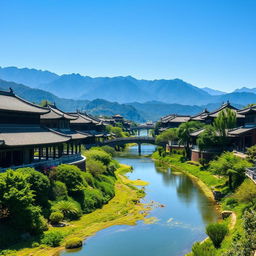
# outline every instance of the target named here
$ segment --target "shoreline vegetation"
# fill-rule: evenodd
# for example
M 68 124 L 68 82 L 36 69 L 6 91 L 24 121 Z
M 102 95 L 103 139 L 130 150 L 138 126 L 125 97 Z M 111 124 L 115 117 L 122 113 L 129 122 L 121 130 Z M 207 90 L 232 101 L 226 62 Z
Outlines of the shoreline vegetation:
M 25 248 L 17 252 L 13 255 L 22 256 L 32 255 L 35 256 L 52 256 L 57 255 L 65 250 L 65 241 L 77 237 L 81 239 L 86 243 L 86 239 L 99 231 L 114 225 L 135 225 L 138 220 L 146 220 L 146 217 L 151 209 L 150 205 L 143 204 L 139 202 L 145 195 L 143 190 L 139 189 L 134 186 L 146 186 L 147 182 L 140 180 L 129 180 L 125 175 L 126 173 L 131 171 L 132 167 L 122 164 L 121 164 L 119 168 L 115 171 L 117 179 L 115 186 L 115 196 L 105 205 L 100 209 L 98 209 L 91 213 L 82 216 L 80 220 L 71 221 L 68 226 L 62 227 L 51 227 L 50 230 L 55 230 L 60 231 L 66 234 L 64 239 L 60 246 L 55 248 L 42 245 L 36 248 Z
M 216 206 L 221 215 L 221 217 L 218 222 L 228 227 L 229 231 L 224 238 L 219 248 L 214 248 L 211 239 L 207 238 L 194 244 L 192 248 L 192 252 L 187 254 L 186 256 L 243 256 L 251 256 L 255 253 L 252 245 L 248 246 L 246 242 L 250 243 L 250 239 L 256 239 L 253 237 L 247 237 L 249 232 L 254 232 L 255 228 L 253 222 L 248 229 L 247 219 L 244 215 L 247 210 L 254 209 L 254 201 L 256 193 L 256 186 L 251 180 L 247 178 L 233 191 L 229 191 L 223 199 L 219 201 L 215 201 L 213 194 L 214 189 L 224 186 L 228 183 L 227 177 L 216 175 L 210 172 L 207 168 L 202 171 L 202 167 L 199 163 L 191 161 L 182 161 L 182 155 L 177 152 L 168 155 L 160 156 L 158 151 L 154 152 L 152 155 L 152 159 L 160 166 L 172 168 L 175 171 L 181 172 L 189 176 L 200 188 L 208 198 L 216 202 Z M 243 247 L 247 245 L 248 247 L 247 251 Z M 239 254 L 241 250 L 245 254 Z M 247 187 L 249 191 L 245 191 Z M 225 216 L 225 212 L 229 214 Z

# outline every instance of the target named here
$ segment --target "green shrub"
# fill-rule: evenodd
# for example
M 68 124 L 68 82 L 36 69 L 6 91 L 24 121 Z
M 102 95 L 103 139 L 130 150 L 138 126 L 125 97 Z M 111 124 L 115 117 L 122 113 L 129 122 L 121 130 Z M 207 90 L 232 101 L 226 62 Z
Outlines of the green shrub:
M 85 180 L 83 179 L 82 172 L 78 167 L 70 165 L 62 164 L 55 168 L 55 171 L 56 173 L 54 178 L 59 181 L 63 182 L 66 185 L 69 195 L 77 197 L 80 197 L 85 186 Z
M 65 200 L 57 202 L 52 208 L 52 211 L 55 212 L 61 212 L 64 216 L 65 219 L 72 220 L 78 219 L 81 217 L 82 213 L 81 209 L 78 203 L 77 203 L 70 201 L 63 201 Z
M 108 169 L 110 173 L 114 173 L 120 166 L 118 162 L 116 160 L 112 160 L 109 165 L 108 168 Z
M 224 224 L 219 223 L 215 223 L 213 224 L 209 224 L 206 228 L 206 232 L 208 236 L 209 236 L 215 247 L 215 248 L 219 248 L 224 238 L 228 232 L 228 229 L 226 225 Z
M 106 146 L 102 146 L 101 149 L 113 157 L 115 153 L 115 149 L 112 147 L 105 145 Z
M 55 200 L 59 201 L 60 200 L 67 200 L 68 196 L 68 193 L 66 185 L 62 182 L 60 181 L 55 181 L 53 184 L 52 188 L 52 192 L 54 199 Z
M 91 212 L 95 209 L 101 207 L 105 201 L 103 196 L 101 192 L 99 190 L 91 188 L 90 189 L 89 187 L 85 189 L 84 196 L 84 207 L 83 209 L 85 213 L 87 213 Z
M 213 245 L 209 240 L 206 241 L 202 243 L 198 242 L 197 242 L 193 245 L 192 250 L 193 256 L 215 256 L 216 254 L 216 250 Z
M 34 192 L 35 196 L 34 198 L 37 204 L 44 207 L 47 206 L 49 197 L 50 187 L 50 182 L 47 176 L 32 168 L 20 168 L 15 171 L 23 174 L 26 180 L 30 185 L 30 189 Z
M 102 150 L 95 150 L 97 149 L 93 150 L 95 149 L 91 150 L 85 151 L 85 156 L 86 156 L 88 160 L 94 160 L 102 162 L 105 166 L 108 166 L 111 160 L 111 155 L 110 155 Z
M 66 241 L 65 248 L 68 249 L 73 249 L 82 247 L 83 243 L 81 239 L 76 237 L 72 238 Z
M 40 246 L 41 245 L 37 242 L 33 242 L 32 244 L 32 248 L 35 248 Z
M 86 163 L 86 167 L 87 171 L 91 173 L 93 176 L 97 176 L 105 172 L 106 172 L 106 166 L 101 162 L 97 160 L 91 159 L 89 159 Z
M 63 234 L 62 236 L 61 232 L 57 231 L 49 231 L 45 232 L 41 240 L 41 243 L 44 244 L 49 245 L 47 246 L 55 247 L 59 246 L 63 238 Z
M 52 212 L 50 216 L 50 222 L 53 224 L 59 224 L 59 222 L 61 222 L 64 218 L 64 216 L 62 212 Z
M 83 172 L 82 175 L 87 184 L 92 187 L 95 187 L 95 182 L 94 178 L 90 172 L 86 171 L 87 172 Z

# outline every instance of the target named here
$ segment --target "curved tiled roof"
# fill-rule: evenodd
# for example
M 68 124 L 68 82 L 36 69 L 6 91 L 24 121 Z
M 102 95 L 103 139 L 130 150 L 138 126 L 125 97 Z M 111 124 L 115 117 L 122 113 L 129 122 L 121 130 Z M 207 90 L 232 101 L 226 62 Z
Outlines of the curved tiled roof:
M 202 121 L 208 116 L 209 112 L 206 108 L 205 110 L 198 114 L 191 117 L 191 120 L 196 121 Z
M 250 107 L 239 110 L 236 112 L 243 115 L 251 113 L 256 113 L 256 106 L 250 106 Z
M 76 117 L 72 115 L 67 114 L 64 112 L 55 107 L 53 107 L 49 105 L 48 106 L 48 107 L 50 111 L 49 113 L 42 115 L 41 114 L 41 119 L 62 119 L 62 118 L 70 120 L 74 120 L 78 118 L 79 117 Z
M 101 121 L 94 117 L 87 115 L 89 114 L 79 113 L 75 113 L 77 114 L 72 114 L 70 115 L 75 116 L 78 118 L 74 120 L 71 120 L 70 122 L 71 124 L 80 123 L 84 123 L 88 124 L 91 123 L 96 124 L 100 124 L 101 122 Z
M 223 110 L 228 108 L 235 111 L 237 114 L 237 118 L 243 118 L 244 116 L 239 113 L 238 114 L 238 109 L 233 106 L 229 103 L 229 101 L 226 103 L 222 104 L 222 106 L 216 110 L 210 113 L 209 114 L 210 117 L 217 117 L 219 113 Z
M 0 130 L 0 141 L 4 141 L 4 145 L 9 146 L 20 146 L 39 145 L 54 144 L 68 142 L 71 138 L 71 136 L 67 136 L 46 128 L 42 128 L 38 126 L 30 126 L 32 127 L 24 126 L 14 126 L 10 127 L 1 127 Z
M 49 109 L 41 107 L 37 105 L 27 101 L 21 98 L 14 94 L 12 90 L 9 91 L 11 92 L 0 91 L 0 110 L 8 111 L 27 112 L 41 114 L 45 114 L 49 112 Z

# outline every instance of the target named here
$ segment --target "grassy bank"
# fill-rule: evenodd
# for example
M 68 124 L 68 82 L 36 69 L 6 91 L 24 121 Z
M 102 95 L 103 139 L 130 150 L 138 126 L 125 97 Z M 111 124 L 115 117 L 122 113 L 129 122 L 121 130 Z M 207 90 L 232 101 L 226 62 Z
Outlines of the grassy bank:
M 21 249 L 22 245 L 17 245 L 14 249 L 20 249 L 16 254 L 10 254 L 12 255 L 25 256 L 29 255 L 32 256 L 48 256 L 55 255 L 64 249 L 65 241 L 76 236 L 82 239 L 85 239 L 99 231 L 113 225 L 135 225 L 138 220 L 144 219 L 150 209 L 150 208 L 138 202 L 144 196 L 144 192 L 133 186 L 144 186 L 148 183 L 140 180 L 134 181 L 129 180 L 123 175 L 132 169 L 128 166 L 122 165 L 116 172 L 117 180 L 115 186 L 115 197 L 109 201 L 110 202 L 101 208 L 89 214 L 83 215 L 80 220 L 70 222 L 68 226 L 64 227 L 51 227 L 50 230 L 54 230 L 61 231 L 64 237 L 60 247 L 53 248 L 42 245 L 36 248 L 32 248 L 31 244 L 23 247 L 28 247 Z
M 248 254 L 236 254 L 240 251 L 233 245 L 247 247 L 241 241 L 247 237 L 244 225 L 244 212 L 246 208 L 253 208 L 253 198 L 255 198 L 256 190 L 255 184 L 250 179 L 246 178 L 240 186 L 233 192 L 229 191 L 229 194 L 219 202 L 219 209 L 222 210 L 232 211 L 232 215 L 221 222 L 226 224 L 229 228 L 229 232 L 225 237 L 220 248 L 216 249 L 212 254 L 207 254 L 206 250 L 198 254 L 189 253 L 187 256 L 192 256 L 196 255 L 203 256 L 207 255 L 222 256 L 227 256 L 250 255 Z M 191 177 L 193 181 L 195 181 L 209 198 L 213 199 L 213 195 L 212 191 L 219 187 L 223 186 L 227 182 L 227 178 L 222 176 L 215 176 L 212 172 L 205 169 L 198 163 L 187 161 L 188 162 L 183 161 L 182 155 L 177 154 L 173 154 L 163 157 L 159 156 L 158 152 L 154 152 L 153 157 L 160 166 L 170 167 L 174 170 L 180 171 L 185 173 Z M 206 240 L 201 243 L 201 244 L 210 242 Z
M 200 166 L 201 165 L 190 162 L 182 162 L 182 155 L 176 154 L 169 155 L 164 157 L 160 157 L 157 151 L 152 156 L 154 160 L 156 160 L 159 165 L 168 166 L 178 171 L 183 172 L 191 178 L 201 189 L 205 194 L 206 196 L 212 200 L 214 200 L 212 191 L 215 187 L 223 185 L 226 181 L 226 178 L 212 175 L 212 173 L 206 170 L 204 171 L 200 170 Z

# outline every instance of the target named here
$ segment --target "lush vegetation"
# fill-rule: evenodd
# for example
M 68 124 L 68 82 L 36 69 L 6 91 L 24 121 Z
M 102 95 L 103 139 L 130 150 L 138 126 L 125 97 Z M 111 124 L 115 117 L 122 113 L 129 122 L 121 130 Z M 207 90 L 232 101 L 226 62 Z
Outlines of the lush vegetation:
M 207 195 L 211 194 L 215 190 L 220 191 L 225 197 L 221 199 L 220 204 L 221 208 L 232 212 L 232 216 L 221 222 L 207 225 L 206 232 L 210 238 L 201 243 L 198 242 L 193 245 L 192 252 L 187 255 L 192 256 L 252 256 L 256 248 L 256 219 L 255 215 L 256 205 L 256 186 L 250 179 L 246 179 L 245 174 L 245 168 L 251 166 L 254 158 L 255 147 L 247 149 L 251 154 L 247 159 L 243 159 L 236 156 L 230 152 L 225 152 L 211 161 L 206 165 L 191 161 L 186 161 L 184 154 L 180 151 L 165 152 L 164 149 L 160 149 L 152 155 L 156 159 L 158 164 L 167 164 L 172 166 L 172 168 L 185 172 L 194 177 Z
M 95 148 L 84 152 L 87 157 L 88 166 L 86 171 L 81 171 L 78 167 L 64 164 L 50 169 L 42 173 L 31 168 L 23 168 L 13 171 L 12 169 L 0 174 L 0 229 L 4 231 L 0 233 L 0 249 L 4 249 L 20 240 L 21 234 L 26 234 L 24 239 L 32 237 L 40 244 L 45 244 L 49 246 L 58 246 L 62 240 L 62 236 L 55 232 L 48 231 L 44 232 L 49 228 L 49 224 L 55 225 L 64 224 L 68 221 L 79 219 L 85 213 L 89 213 L 101 207 L 114 197 L 116 177 L 114 173 L 119 166 L 117 162 L 113 160 L 111 154 L 107 153 L 110 148 Z

